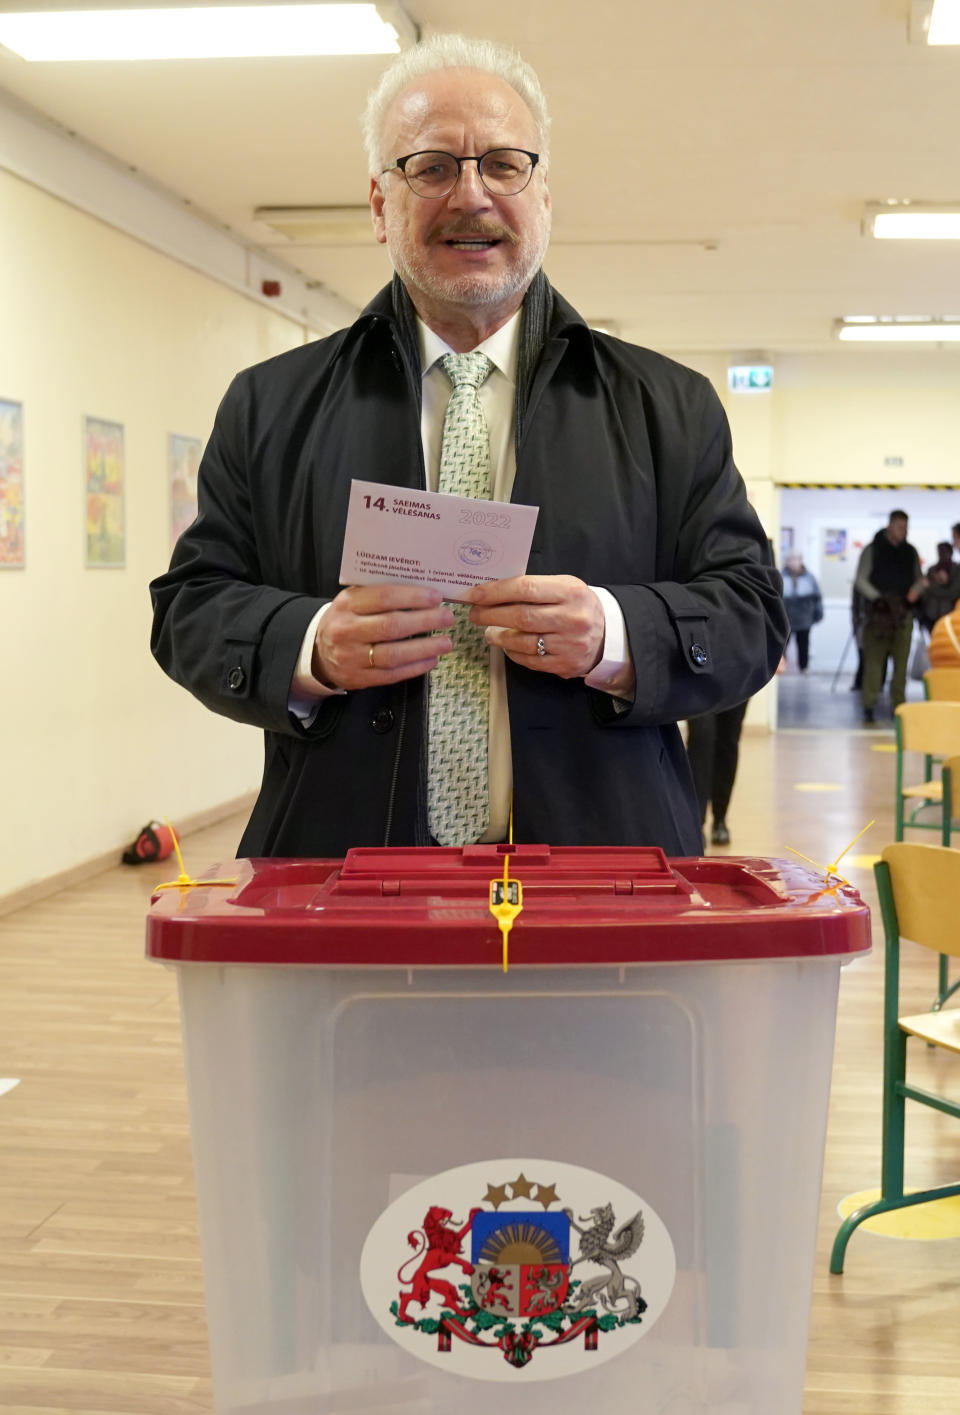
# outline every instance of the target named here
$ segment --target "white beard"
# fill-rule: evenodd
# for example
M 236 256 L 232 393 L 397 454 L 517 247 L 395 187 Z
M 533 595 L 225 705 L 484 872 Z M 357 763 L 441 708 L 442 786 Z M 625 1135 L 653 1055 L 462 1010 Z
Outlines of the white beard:
M 440 274 L 430 264 L 428 258 L 429 251 L 422 248 L 409 249 L 402 232 L 399 239 L 391 239 L 390 222 L 387 223 L 387 245 L 394 267 L 409 290 L 422 292 L 427 298 L 443 304 L 481 308 L 500 304 L 524 293 L 542 264 L 549 241 L 550 229 L 549 215 L 545 211 L 537 229 L 528 233 L 523 258 L 495 275 L 488 272 L 447 276 Z

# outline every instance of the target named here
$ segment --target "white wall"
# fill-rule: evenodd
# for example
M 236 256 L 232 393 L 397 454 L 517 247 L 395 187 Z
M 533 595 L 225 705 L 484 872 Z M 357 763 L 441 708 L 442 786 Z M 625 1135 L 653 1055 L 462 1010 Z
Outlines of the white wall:
M 172 432 L 206 438 L 226 384 L 238 369 L 303 342 L 304 329 L 80 212 L 20 179 L 0 171 L 0 268 L 4 273 L 3 336 L 0 340 L 0 397 L 24 404 L 27 569 L 0 572 L 0 715 L 4 756 L 0 838 L 0 897 L 122 845 L 150 818 L 167 814 L 174 821 L 228 801 L 257 786 L 261 759 L 260 733 L 218 718 L 166 679 L 149 655 L 150 607 L 147 584 L 169 561 L 167 435 Z M 126 439 L 126 566 L 122 569 L 85 569 L 82 421 L 89 414 L 124 424 Z

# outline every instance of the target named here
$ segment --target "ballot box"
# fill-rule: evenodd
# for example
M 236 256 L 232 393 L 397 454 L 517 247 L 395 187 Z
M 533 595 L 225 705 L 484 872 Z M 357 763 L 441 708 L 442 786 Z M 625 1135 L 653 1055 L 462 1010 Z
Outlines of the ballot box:
M 852 887 L 795 863 L 745 858 L 666 859 L 659 849 L 521 846 L 352 850 L 344 860 L 234 860 L 209 872 L 206 883 L 156 892 L 147 919 L 147 955 L 178 970 L 215 1395 L 218 1415 L 543 1415 L 584 1410 L 630 1415 L 799 1415 L 840 966 L 869 948 L 869 912 Z M 523 887 L 506 960 L 489 890 L 504 870 Z

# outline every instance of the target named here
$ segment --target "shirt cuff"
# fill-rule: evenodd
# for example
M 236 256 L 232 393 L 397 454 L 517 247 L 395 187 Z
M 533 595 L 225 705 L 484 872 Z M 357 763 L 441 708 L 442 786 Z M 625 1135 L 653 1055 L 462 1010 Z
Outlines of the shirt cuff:
M 310 725 L 318 710 L 321 701 L 330 696 L 344 694 L 345 690 L 328 687 L 314 677 L 312 671 L 312 658 L 317 629 L 330 604 L 322 606 L 310 622 L 305 633 L 296 667 L 291 681 L 288 699 L 288 711 L 306 725 Z
M 589 586 L 600 600 L 604 612 L 605 626 L 603 649 L 600 660 L 584 681 L 588 686 L 617 697 L 632 701 L 635 689 L 635 676 L 623 612 L 617 599 L 610 591 L 601 587 Z

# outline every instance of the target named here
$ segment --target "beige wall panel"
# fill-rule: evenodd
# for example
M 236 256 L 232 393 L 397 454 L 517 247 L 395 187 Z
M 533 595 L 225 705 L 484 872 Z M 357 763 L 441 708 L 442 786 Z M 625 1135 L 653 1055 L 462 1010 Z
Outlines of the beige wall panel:
M 24 404 L 27 569 L 0 573 L 0 661 L 2 668 L 3 801 L 0 897 L 122 845 L 149 819 L 167 813 L 174 822 L 236 798 L 257 785 L 261 758 L 259 733 L 214 716 L 166 679 L 149 655 L 150 609 L 147 582 L 166 567 L 169 556 L 168 432 L 206 438 L 227 383 L 237 370 L 303 342 L 302 328 L 0 171 L 0 268 L 4 273 L 4 336 L 0 344 L 0 396 Z M 126 460 L 126 566 L 121 569 L 85 569 L 82 425 L 87 414 L 124 424 Z
M 845 350 L 829 355 L 791 356 L 778 363 L 774 400 L 775 479 L 780 482 L 886 483 L 896 485 L 960 484 L 957 448 L 960 444 L 960 349 L 938 351 Z M 886 458 L 901 458 L 903 465 L 887 464 Z

